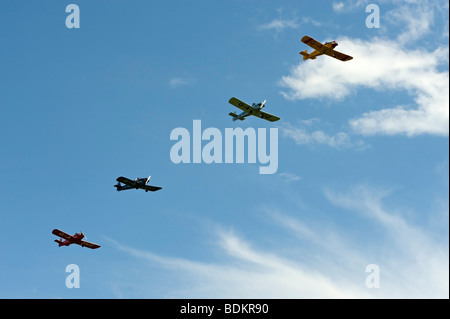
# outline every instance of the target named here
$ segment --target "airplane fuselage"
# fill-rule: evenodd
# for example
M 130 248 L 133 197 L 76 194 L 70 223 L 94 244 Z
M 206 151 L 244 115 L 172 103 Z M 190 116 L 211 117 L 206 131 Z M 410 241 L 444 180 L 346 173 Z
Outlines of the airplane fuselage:
M 327 49 L 320 51 L 319 50 L 315 50 L 312 52 L 308 54 L 307 50 L 306 50 L 300 53 L 303 55 L 303 60 L 311 59 L 315 59 L 318 56 L 325 54 L 326 50 Z M 325 47 L 330 49 L 332 50 L 339 44 L 335 41 L 331 41 L 333 42 L 326 42 L 324 45 Z
M 146 186 L 150 179 L 150 177 L 148 178 L 136 178 L 135 181 L 137 184 L 135 188 L 137 189 L 142 188 L 144 188 L 145 184 Z
M 251 110 L 248 112 L 244 111 L 240 113 L 240 114 L 233 118 L 233 122 L 234 121 L 238 120 L 243 119 L 247 116 L 253 114 L 253 110 Z M 254 103 L 252 104 L 252 108 L 256 111 L 258 111 L 262 109 L 265 105 L 266 101 L 265 101 L 258 103 Z
M 146 178 L 137 178 L 136 177 L 135 182 L 141 185 L 146 185 L 148 181 L 148 179 Z
M 146 189 L 146 185 L 147 185 L 151 177 L 150 175 L 148 178 L 137 178 L 133 180 L 135 181 L 129 181 L 132 182 L 124 185 L 122 185 L 119 181 L 115 186 L 118 192 L 119 191 L 130 189 L 134 189 L 133 188 L 137 189 L 142 188 L 142 189 Z
M 83 247 L 87 247 L 91 249 L 96 249 L 100 247 L 101 246 L 90 242 L 84 241 L 85 236 L 83 232 L 77 233 L 73 234 L 75 235 L 70 235 L 56 228 L 52 230 L 52 234 L 53 234 L 59 237 L 59 239 L 54 240 L 58 245 L 59 247 L 64 246 L 70 246 L 71 244 L 75 244 L 79 245 Z
M 73 238 L 73 240 L 69 240 L 67 239 L 63 241 L 62 239 L 56 240 L 54 241 L 57 242 L 59 246 L 68 246 L 74 243 L 79 244 L 81 244 L 82 239 L 86 236 L 82 233 L 76 233 L 72 236 Z

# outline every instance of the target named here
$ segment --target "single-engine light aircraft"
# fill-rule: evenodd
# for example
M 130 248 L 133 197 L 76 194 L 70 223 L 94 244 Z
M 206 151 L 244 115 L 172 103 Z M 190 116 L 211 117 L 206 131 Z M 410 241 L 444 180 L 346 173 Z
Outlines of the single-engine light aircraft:
M 53 234 L 61 238 L 58 240 L 53 240 L 58 243 L 58 247 L 64 246 L 68 246 L 72 244 L 76 244 L 93 249 L 96 249 L 102 246 L 90 242 L 84 241 L 85 236 L 83 232 L 77 233 L 76 233 L 72 236 L 58 229 L 53 229 L 52 234 Z M 65 239 L 64 241 L 61 239 Z
M 131 189 L 143 189 L 146 191 L 144 192 L 152 191 L 156 191 L 162 189 L 162 187 L 147 185 L 150 180 L 151 176 L 147 178 L 136 178 L 134 181 L 122 176 L 116 179 L 117 183 L 115 186 L 117 191 L 121 191 Z M 121 183 L 125 184 L 126 185 L 122 185 Z
M 247 103 L 243 102 L 233 96 L 229 101 L 229 103 L 244 111 L 238 115 L 238 114 L 231 112 L 228 114 L 233 117 L 233 121 L 240 120 L 245 120 L 246 116 L 253 115 L 272 122 L 280 120 L 280 118 L 271 114 L 261 111 L 261 109 L 265 106 L 266 100 L 260 103 L 253 103 L 252 106 L 248 105 Z
M 333 49 L 339 44 L 335 41 L 327 42 L 323 44 L 308 36 L 304 36 L 301 41 L 314 49 L 314 51 L 308 54 L 307 50 L 299 52 L 303 56 L 303 60 L 312 59 L 316 59 L 316 57 L 324 54 L 332 57 L 342 61 L 348 61 L 354 58 L 348 55 L 347 55 Z

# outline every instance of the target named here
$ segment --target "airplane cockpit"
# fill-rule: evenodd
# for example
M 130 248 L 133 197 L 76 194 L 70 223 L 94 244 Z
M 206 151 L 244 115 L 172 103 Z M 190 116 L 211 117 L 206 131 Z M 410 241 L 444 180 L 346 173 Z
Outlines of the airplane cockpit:
M 330 41 L 332 42 L 325 42 L 325 45 L 330 44 L 334 47 L 333 48 L 337 46 L 339 44 L 335 41 Z

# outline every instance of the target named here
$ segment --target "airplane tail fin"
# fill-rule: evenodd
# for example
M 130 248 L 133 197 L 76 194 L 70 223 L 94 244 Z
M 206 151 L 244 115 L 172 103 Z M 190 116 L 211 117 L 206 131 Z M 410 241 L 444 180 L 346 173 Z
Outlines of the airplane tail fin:
M 55 239 L 54 241 L 57 243 L 58 243 L 58 247 L 61 247 L 62 245 L 62 241 L 60 240 Z
M 238 115 L 232 112 L 231 112 L 228 114 L 234 118 L 231 120 L 236 121 L 238 116 Z
M 303 51 L 299 52 L 299 55 L 300 53 L 303 57 L 303 61 L 304 60 L 308 59 L 309 54 L 308 53 L 307 50 Z

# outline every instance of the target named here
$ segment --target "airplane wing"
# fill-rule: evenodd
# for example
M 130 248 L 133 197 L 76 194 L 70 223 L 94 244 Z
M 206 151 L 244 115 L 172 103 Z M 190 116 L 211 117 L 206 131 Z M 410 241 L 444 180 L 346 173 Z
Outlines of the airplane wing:
M 308 36 L 303 36 L 305 37 L 302 37 L 301 41 L 314 49 L 318 51 L 322 52 L 325 47 L 326 50 L 326 48 L 323 44 Z
M 121 176 L 116 179 L 117 182 L 120 182 L 132 187 L 135 187 L 139 184 L 134 181 L 127 178 Z
M 239 116 L 235 113 L 231 112 L 228 114 L 234 118 L 238 117 Z M 247 113 L 247 114 L 241 117 L 239 117 L 239 120 L 243 121 L 245 117 L 246 117 L 250 114 Z
M 85 241 L 81 241 L 81 244 L 79 244 L 83 247 L 87 247 L 92 249 L 96 249 L 102 246 L 96 244 Z
M 260 116 L 259 117 L 272 122 L 278 121 L 280 118 L 276 116 L 269 113 L 263 112 L 264 111 L 259 111 L 259 114 L 255 114 L 256 116 Z
M 163 188 L 155 186 L 147 185 L 143 185 L 136 182 L 127 178 L 123 177 L 119 177 L 115 180 L 118 182 L 125 183 L 123 184 L 127 185 L 120 189 L 123 190 L 133 188 L 139 188 L 144 189 L 147 191 L 156 191 L 161 189 Z M 129 187 L 129 188 L 127 187 L 128 185 Z
M 147 191 L 156 191 L 162 189 L 162 187 L 153 186 L 149 185 L 145 185 L 144 187 L 146 188 L 143 188 Z
M 135 188 L 136 187 L 134 187 L 127 185 L 114 185 L 115 188 L 116 186 L 117 191 L 120 191 L 127 190 Z
M 342 61 L 347 61 L 352 59 L 354 58 L 350 56 L 335 50 L 329 50 L 329 49 L 324 52 L 324 54 L 325 54 L 332 57 Z
M 58 229 L 54 229 L 51 233 L 61 238 L 63 238 L 67 240 L 72 240 L 73 238 L 74 237 Z
M 232 97 L 229 101 L 229 103 L 235 106 L 244 111 L 249 113 L 251 111 L 249 110 L 254 110 L 251 106 L 244 102 L 234 97 Z
M 312 38 L 308 36 L 305 36 L 300 40 L 304 43 L 308 45 L 314 49 L 322 53 L 342 61 L 347 61 L 352 59 L 354 58 L 350 56 L 330 48 L 327 48 L 326 46 Z

